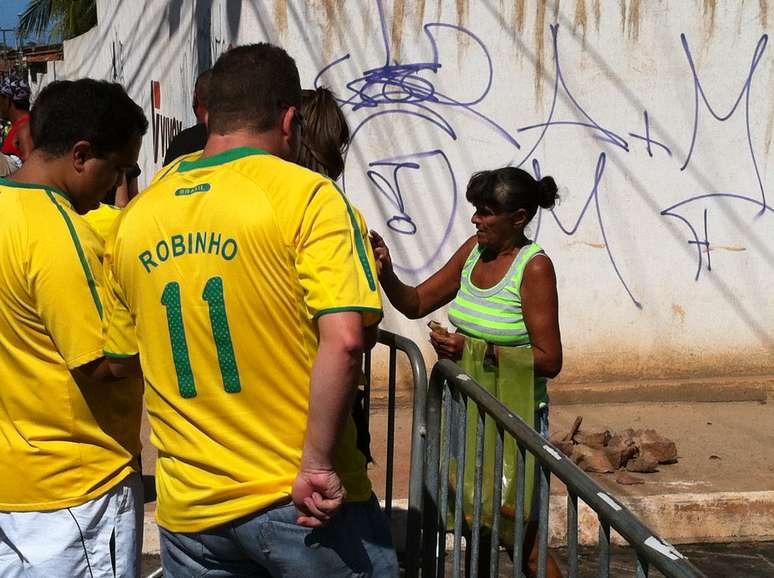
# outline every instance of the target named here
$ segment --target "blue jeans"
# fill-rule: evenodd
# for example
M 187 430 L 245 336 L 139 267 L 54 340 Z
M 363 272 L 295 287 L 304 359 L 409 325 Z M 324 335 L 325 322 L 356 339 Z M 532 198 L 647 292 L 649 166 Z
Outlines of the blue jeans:
M 368 502 L 345 503 L 331 522 L 323 528 L 311 529 L 296 524 L 297 513 L 293 503 L 276 507 L 197 533 L 175 533 L 160 527 L 161 547 L 161 559 L 165 577 L 175 578 L 208 577 L 226 578 L 246 576 L 271 577 L 295 577 L 310 576 L 318 578 L 351 577 L 398 577 L 399 570 L 387 520 L 380 508 L 374 494 Z

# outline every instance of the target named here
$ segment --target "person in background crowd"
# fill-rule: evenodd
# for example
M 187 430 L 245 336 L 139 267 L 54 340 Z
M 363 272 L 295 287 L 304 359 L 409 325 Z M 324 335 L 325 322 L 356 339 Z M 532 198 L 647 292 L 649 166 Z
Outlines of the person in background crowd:
M 335 181 L 341 176 L 344 168 L 344 156 L 350 140 L 350 131 L 345 117 L 332 92 L 324 87 L 302 90 L 302 106 L 301 110 L 304 126 L 298 163 Z M 352 423 L 348 419 L 347 428 L 355 427 L 357 449 L 361 451 L 369 464 L 374 461 L 370 451 L 370 436 L 364 389 L 358 388 L 352 411 Z M 376 343 L 378 326 L 374 325 L 366 329 L 366 351 L 372 349 Z M 362 215 L 356 207 L 352 206 L 363 239 L 368 237 L 368 228 Z M 360 385 L 366 385 L 366 376 L 361 374 Z M 350 436 L 344 435 L 343 440 L 349 440 Z
M 19 166 L 26 160 L 33 148 L 33 141 L 31 137 L 29 124 L 30 94 L 29 86 L 25 80 L 18 78 L 6 77 L 0 84 L 0 117 L 12 123 L 10 129 L 0 149 L 0 153 L 11 156 L 17 157 Z
M 84 218 L 94 229 L 102 239 L 106 239 L 122 208 L 126 206 L 138 193 L 138 187 L 137 180 L 142 171 L 136 162 L 133 167 L 126 171 L 121 183 L 113 190 L 108 193 L 103 202 L 101 202 L 97 208 L 86 213 Z
M 412 319 L 424 317 L 450 302 L 449 320 L 456 329 L 454 333 L 431 323 L 431 342 L 439 357 L 456 361 L 483 385 L 488 381 L 492 393 L 544 436 L 548 436 L 548 400 L 546 382 L 560 373 L 562 362 L 562 348 L 558 318 L 558 303 L 555 272 L 551 261 L 542 248 L 525 236 L 525 228 L 540 208 L 552 208 L 556 199 L 557 188 L 551 176 L 537 181 L 526 172 L 513 166 L 475 173 L 468 184 L 466 198 L 476 208 L 472 220 L 477 233 L 468 239 L 442 268 L 416 287 L 403 284 L 394 272 L 389 251 L 383 239 L 372 230 L 372 239 L 381 285 L 391 303 L 402 313 Z M 523 348 L 532 348 L 533 376 L 524 384 L 511 368 L 518 364 Z M 537 557 L 536 523 L 528 524 L 524 550 L 530 552 L 528 574 L 534 575 Z M 489 545 L 482 539 L 480 575 L 487 575 L 489 570 Z M 475 417 L 468 420 L 468 449 L 474 452 L 475 432 Z M 473 459 L 465 471 L 466 489 L 472 488 Z M 549 577 L 562 576 L 552 558 L 549 563 Z M 532 506 L 532 515 L 536 521 L 537 507 Z
M 165 154 L 163 166 L 168 165 L 177 158 L 203 149 L 207 141 L 207 128 L 206 124 L 211 76 L 212 70 L 206 70 L 198 76 L 195 85 L 192 106 L 197 120 L 197 124 L 182 131 L 172 140 Z
M 327 88 L 319 87 L 313 90 L 308 89 L 302 90 L 302 113 L 304 121 L 304 129 L 298 163 L 312 170 L 327 176 L 335 181 L 341 176 L 344 168 L 344 155 L 350 141 L 350 132 L 346 119 L 334 96 Z
M 364 240 L 347 201 L 325 177 L 296 165 L 303 127 L 297 113 L 302 101 L 296 63 L 280 48 L 266 43 L 234 48 L 221 56 L 213 69 L 208 112 L 209 138 L 202 154 L 173 164 L 122 213 L 106 252 L 107 331 L 113 318 L 133 318 L 137 342 L 126 341 L 116 353 L 142 358 L 153 441 L 158 446 L 157 481 L 162 564 L 165 576 L 217 575 L 398 577 L 398 566 L 387 525 L 365 471 L 365 460 L 352 443 L 340 444 L 360 373 L 365 327 L 378 323 L 382 314 L 371 249 Z
M 10 174 L 18 168 L 9 157 L 4 154 L 0 153 L 0 177 L 4 177 Z
M 103 328 L 102 241 L 80 216 L 96 206 L 136 162 L 141 140 L 149 125 L 143 113 L 119 84 L 86 79 L 51 83 L 41 91 L 31 112 L 30 127 L 36 146 L 21 169 L 0 182 L 0 370 L 0 546 L 0 576 L 88 576 L 96 578 L 138 575 L 142 540 L 143 499 L 138 464 L 142 385 L 133 362 L 106 358 Z M 113 318 L 110 337 L 119 341 L 134 330 L 131 325 Z

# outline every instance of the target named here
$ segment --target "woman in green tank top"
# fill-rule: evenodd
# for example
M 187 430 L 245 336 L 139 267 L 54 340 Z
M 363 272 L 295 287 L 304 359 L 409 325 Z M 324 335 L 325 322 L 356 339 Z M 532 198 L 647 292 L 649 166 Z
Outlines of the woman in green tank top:
M 476 209 L 472 219 L 476 231 L 440 270 L 416 287 L 403 284 L 394 273 L 389 251 L 382 238 L 372 230 L 371 238 L 382 288 L 394 307 L 411 319 L 422 318 L 450 302 L 449 319 L 457 331 L 451 332 L 438 325 L 431 331 L 430 340 L 440 358 L 448 358 L 463 365 L 470 360 L 470 352 L 480 344 L 478 363 L 497 365 L 499 356 L 517 348 L 531 347 L 534 373 L 534 389 L 529 392 L 529 409 L 518 414 L 539 430 L 547 429 L 547 405 L 546 380 L 557 376 L 562 367 L 562 349 L 558 318 L 558 303 L 555 272 L 551 261 L 539 246 L 526 237 L 524 230 L 540 207 L 550 209 L 555 204 L 557 188 L 552 177 L 544 177 L 538 181 L 526 172 L 513 166 L 474 174 L 467 187 L 466 198 Z M 530 552 L 527 574 L 534 575 L 536 562 L 536 524 L 529 522 L 526 534 L 525 550 Z M 548 577 L 561 576 L 558 566 L 550 559 Z M 507 405 L 509 391 L 497 396 Z M 481 569 L 488 571 L 488 560 L 482 560 Z M 538 421 L 533 421 L 531 412 L 536 409 Z M 480 368 L 464 367 L 470 374 Z

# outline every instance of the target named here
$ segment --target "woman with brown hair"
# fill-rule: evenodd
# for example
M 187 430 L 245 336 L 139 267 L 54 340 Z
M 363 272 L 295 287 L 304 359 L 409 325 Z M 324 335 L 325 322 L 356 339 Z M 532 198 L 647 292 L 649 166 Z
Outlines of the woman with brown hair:
M 304 124 L 302 132 L 302 144 L 298 160 L 298 164 L 325 175 L 336 181 L 344 170 L 344 154 L 350 140 L 349 128 L 343 113 L 339 107 L 334 95 L 326 88 L 319 87 L 313 90 L 308 89 L 302 90 L 302 116 Z

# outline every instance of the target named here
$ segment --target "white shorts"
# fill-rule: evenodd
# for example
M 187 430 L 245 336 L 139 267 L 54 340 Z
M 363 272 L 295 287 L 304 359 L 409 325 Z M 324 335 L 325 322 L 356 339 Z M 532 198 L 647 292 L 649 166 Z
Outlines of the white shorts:
M 68 577 L 105 578 L 122 577 L 133 578 L 139 575 L 142 546 L 143 514 L 143 491 L 140 475 L 135 473 L 128 476 L 120 483 L 100 496 L 81 505 L 57 510 L 21 512 L 0 511 L 0 578 L 30 577 Z

